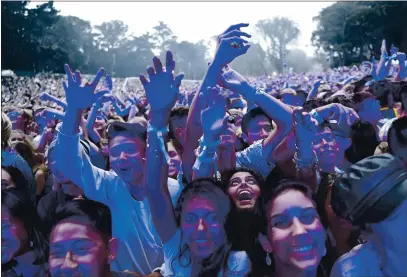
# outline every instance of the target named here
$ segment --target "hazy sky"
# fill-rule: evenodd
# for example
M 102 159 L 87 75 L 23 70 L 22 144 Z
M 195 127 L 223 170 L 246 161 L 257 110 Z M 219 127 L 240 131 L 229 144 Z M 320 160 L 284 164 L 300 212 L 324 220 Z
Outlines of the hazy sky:
M 229 25 L 242 22 L 249 23 L 252 30 L 248 29 L 247 31 L 254 33 L 254 26 L 258 20 L 281 16 L 287 17 L 295 21 L 299 26 L 301 34 L 295 46 L 305 51 L 308 55 L 312 55 L 314 51 L 310 41 L 312 32 L 317 25 L 311 20 L 322 9 L 335 2 L 54 2 L 55 7 L 59 10 L 61 15 L 72 15 L 90 21 L 93 26 L 103 22 L 117 19 L 121 20 L 129 26 L 129 31 L 137 36 L 149 31 L 160 21 L 164 21 L 172 30 L 180 41 L 185 40 L 196 42 L 202 39 L 207 40 L 225 30 Z M 30 6 L 35 6 L 39 2 L 31 2 Z

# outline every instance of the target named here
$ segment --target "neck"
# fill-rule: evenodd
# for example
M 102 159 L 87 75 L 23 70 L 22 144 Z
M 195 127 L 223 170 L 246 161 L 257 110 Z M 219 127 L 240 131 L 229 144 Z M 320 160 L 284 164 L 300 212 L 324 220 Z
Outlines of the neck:
M 220 172 L 223 172 L 235 167 L 236 165 L 236 157 L 235 152 L 234 145 L 226 145 L 219 147 L 218 153 L 219 161 L 219 168 Z
M 126 185 L 128 188 L 132 196 L 135 200 L 141 201 L 145 199 L 146 195 L 145 188 L 142 184 L 142 182 L 135 181 L 135 182 L 130 183 L 126 183 Z
M 316 268 L 312 270 L 300 270 L 295 268 L 291 266 L 286 266 L 279 264 L 281 263 L 276 263 L 276 272 L 275 277 L 283 277 L 287 276 L 294 277 L 316 277 L 317 275 L 317 268 Z
M 320 169 L 324 172 L 329 173 L 335 173 L 335 164 L 331 164 L 327 165 L 325 164 L 321 164 L 320 166 L 319 164 Z

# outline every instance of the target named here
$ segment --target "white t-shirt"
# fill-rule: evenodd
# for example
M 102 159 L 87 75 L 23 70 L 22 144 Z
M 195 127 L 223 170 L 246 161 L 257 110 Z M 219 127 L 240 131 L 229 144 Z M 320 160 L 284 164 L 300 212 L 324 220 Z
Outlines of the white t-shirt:
M 165 277 L 190 277 L 191 275 L 192 265 L 190 264 L 185 267 L 180 265 L 182 264 L 188 264 L 187 258 L 185 257 L 182 258 L 181 264 L 180 263 L 178 258 L 179 254 L 179 248 L 181 241 L 181 232 L 179 229 L 170 240 L 163 244 L 164 252 L 164 259 L 165 263 L 164 270 L 160 273 Z M 243 277 L 251 272 L 251 264 L 250 260 L 245 251 L 234 251 L 230 253 L 228 261 L 228 269 L 224 272 L 226 273 L 222 275 L 223 271 L 219 272 L 218 277 L 238 276 Z
M 246 149 L 236 153 L 236 168 L 243 167 L 247 168 L 262 175 L 265 179 L 272 170 L 276 165 L 272 162 L 267 161 L 267 157 L 263 156 L 263 140 L 258 140 L 251 145 Z
M 83 153 L 79 141 L 79 133 L 75 136 L 67 136 L 59 132 L 59 128 L 57 126 L 58 136 L 58 140 L 55 150 L 57 154 L 56 158 L 58 170 L 74 183 L 82 188 L 86 197 L 92 200 L 103 203 L 109 207 L 112 215 L 113 230 L 113 236 L 119 240 L 119 245 L 116 259 L 111 264 L 112 271 L 122 271 L 127 270 L 144 275 L 148 275 L 156 268 L 164 263 L 164 258 L 161 240 L 155 228 L 152 218 L 149 205 L 147 198 L 142 201 L 138 201 L 133 198 L 126 185 L 115 172 L 103 170 L 92 165 L 88 156 Z M 181 191 L 180 186 L 176 180 L 172 179 L 168 179 L 168 188 L 174 205 Z
M 370 242 L 366 242 L 366 243 L 356 246 L 351 250 L 347 253 L 343 255 L 337 260 L 332 268 L 331 272 L 330 277 L 356 277 L 360 276 L 367 277 L 384 277 L 380 269 L 380 261 Z

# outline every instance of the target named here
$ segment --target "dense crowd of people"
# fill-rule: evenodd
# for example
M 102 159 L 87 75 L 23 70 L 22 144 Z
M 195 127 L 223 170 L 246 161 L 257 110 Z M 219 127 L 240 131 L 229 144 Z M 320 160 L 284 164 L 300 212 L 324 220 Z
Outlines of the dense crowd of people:
M 137 82 L 106 76 L 103 67 L 93 76 L 84 76 L 65 65 L 66 75 L 40 74 L 35 77 L 2 77 L 2 116 L 1 125 L 2 171 L 1 221 L 2 225 L 2 276 L 74 276 L 111 277 L 115 276 L 184 277 L 244 276 L 259 277 L 407 276 L 405 258 L 407 254 L 407 82 L 406 55 L 392 46 L 389 54 L 384 40 L 379 60 L 365 61 L 358 66 L 337 68 L 318 73 L 294 73 L 246 78 L 230 67 L 231 62 L 247 52 L 251 35 L 241 30 L 249 24 L 237 24 L 230 27 L 218 36 L 215 54 L 202 81 L 184 83 L 182 73 L 175 75 L 176 63 L 171 52 L 167 51 L 165 61 L 154 57 L 146 75 L 141 75 Z

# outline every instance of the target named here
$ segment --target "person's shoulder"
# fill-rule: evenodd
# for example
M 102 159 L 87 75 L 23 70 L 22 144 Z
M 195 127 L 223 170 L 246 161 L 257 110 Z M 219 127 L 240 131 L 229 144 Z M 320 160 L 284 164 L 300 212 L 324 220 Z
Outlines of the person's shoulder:
M 365 265 L 374 265 L 377 261 L 376 257 L 371 247 L 370 243 L 365 243 L 356 246 L 348 252 L 339 257 L 335 263 L 332 268 L 330 277 L 349 276 L 368 276 L 368 271 Z

